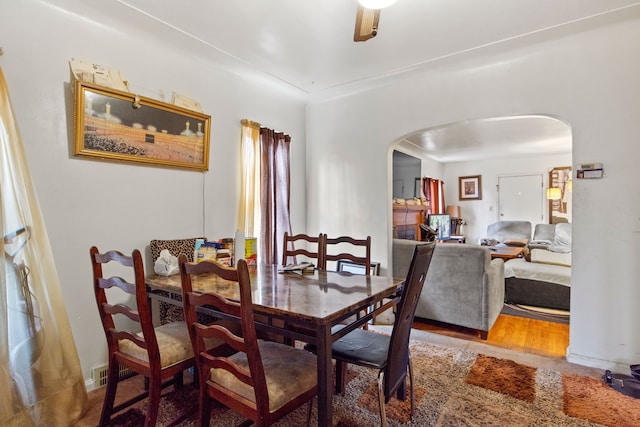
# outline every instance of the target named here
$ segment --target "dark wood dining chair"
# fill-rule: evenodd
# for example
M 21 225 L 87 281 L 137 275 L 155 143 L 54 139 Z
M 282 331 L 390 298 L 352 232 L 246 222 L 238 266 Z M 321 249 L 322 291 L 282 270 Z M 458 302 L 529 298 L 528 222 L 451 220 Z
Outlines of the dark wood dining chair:
M 90 250 L 93 273 L 94 290 L 99 314 L 106 336 L 108 347 L 108 374 L 105 396 L 99 426 L 109 425 L 112 415 L 148 396 L 148 405 L 144 423 L 145 427 L 155 426 L 157 420 L 161 395 L 161 388 L 173 384 L 177 390 L 183 386 L 183 371 L 195 365 L 195 360 L 186 325 L 183 321 L 169 323 L 154 328 L 147 294 L 142 257 L 140 251 L 134 250 L 131 256 L 126 256 L 116 250 L 102 253 L 94 246 Z M 149 389 L 114 407 L 114 403 L 117 387 L 119 382 L 136 374 L 144 375 Z M 130 282 L 119 276 L 104 276 L 103 266 L 110 263 L 109 270 L 125 276 L 122 267 L 130 268 L 134 281 Z M 134 297 L 131 307 L 125 304 L 121 295 Z M 127 368 L 132 374 L 120 376 L 121 368 Z M 127 329 L 115 326 L 127 323 Z M 185 414 L 174 422 L 178 422 L 189 414 Z M 118 302 L 109 302 L 106 289 L 111 299 Z M 129 330 L 140 331 L 136 333 Z
M 424 284 L 435 246 L 435 242 L 416 246 L 397 308 L 396 315 L 391 336 L 385 335 L 362 329 L 356 329 L 335 342 L 332 347 L 332 356 L 336 361 L 336 392 L 341 393 L 344 389 L 347 368 L 347 364 L 353 364 L 378 370 L 378 393 L 381 421 L 381 426 L 387 427 L 385 405 L 395 393 L 400 400 L 406 399 L 406 387 L 407 367 L 409 374 L 411 410 L 413 416 L 414 402 L 414 388 L 413 373 L 409 348 L 409 340 L 417 303 Z
M 291 235 L 285 231 L 283 239 L 283 254 L 282 265 L 285 266 L 291 263 L 297 264 L 296 256 L 302 255 L 310 259 L 316 259 L 318 268 L 323 258 L 323 250 L 324 246 L 323 241 L 323 236 L 321 233 L 316 237 L 305 234 L 299 234 Z M 304 248 L 301 247 L 295 248 L 296 243 L 305 244 Z M 294 258 L 291 261 L 290 258 Z
M 364 269 L 364 274 L 368 276 L 371 275 L 371 237 L 368 236 L 364 239 L 358 239 L 348 236 L 342 236 L 334 238 L 330 238 L 325 234 L 321 234 L 323 246 L 323 257 L 320 263 L 320 269 L 327 270 L 328 262 L 332 261 L 336 262 L 336 269 L 340 262 L 346 261 L 354 263 L 360 266 Z M 362 327 L 367 330 L 369 325 L 365 323 Z M 353 319 L 347 319 L 345 323 L 350 323 Z M 358 317 L 363 313 L 359 313 L 354 317 Z M 371 310 L 375 307 L 370 307 L 367 311 Z
M 238 260 L 237 269 L 227 267 L 215 262 L 205 261 L 196 264 L 188 263 L 185 256 L 181 254 L 179 261 L 182 283 L 183 306 L 199 372 L 199 426 L 209 426 L 212 400 L 219 402 L 242 415 L 259 427 L 268 426 L 305 403 L 309 402 L 308 425 L 310 420 L 312 399 L 317 393 L 317 363 L 314 355 L 301 349 L 271 341 L 258 340 L 254 317 L 250 278 L 245 260 Z M 192 275 L 213 274 L 223 279 L 237 284 L 239 301 L 229 300 L 218 294 L 193 292 Z M 241 334 L 237 333 L 223 325 L 207 325 L 197 322 L 197 311 L 203 305 L 240 320 Z M 221 339 L 236 351 L 233 355 L 215 354 L 204 349 L 205 339 Z
M 320 264 L 320 268 L 326 270 L 328 261 L 349 261 L 361 265 L 365 268 L 365 275 L 371 275 L 371 237 L 367 236 L 365 239 L 358 239 L 348 236 L 342 236 L 334 238 L 329 238 L 326 234 L 322 234 L 322 238 L 324 246 L 323 257 Z M 337 245 L 333 247 L 336 250 L 332 250 L 332 245 Z M 349 251 L 344 251 L 347 247 Z

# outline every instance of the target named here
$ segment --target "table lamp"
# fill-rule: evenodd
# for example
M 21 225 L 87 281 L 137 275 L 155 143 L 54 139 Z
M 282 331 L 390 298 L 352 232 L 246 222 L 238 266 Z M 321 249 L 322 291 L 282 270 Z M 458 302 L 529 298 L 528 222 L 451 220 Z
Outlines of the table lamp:
M 450 216 L 451 220 L 450 224 L 453 236 L 454 235 L 459 235 L 458 231 L 458 227 L 460 216 L 460 206 L 450 205 L 449 204 L 446 208 L 446 213 Z

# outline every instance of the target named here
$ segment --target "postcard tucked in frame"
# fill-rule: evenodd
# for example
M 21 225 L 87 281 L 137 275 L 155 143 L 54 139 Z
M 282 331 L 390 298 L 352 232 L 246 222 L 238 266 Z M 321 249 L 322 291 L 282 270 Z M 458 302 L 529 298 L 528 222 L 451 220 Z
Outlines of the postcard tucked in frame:
M 201 113 L 126 92 L 103 87 L 76 80 L 75 89 L 75 122 L 76 130 L 74 155 L 91 157 L 109 160 L 146 163 L 163 166 L 192 169 L 204 171 L 208 170 L 210 130 L 211 117 Z

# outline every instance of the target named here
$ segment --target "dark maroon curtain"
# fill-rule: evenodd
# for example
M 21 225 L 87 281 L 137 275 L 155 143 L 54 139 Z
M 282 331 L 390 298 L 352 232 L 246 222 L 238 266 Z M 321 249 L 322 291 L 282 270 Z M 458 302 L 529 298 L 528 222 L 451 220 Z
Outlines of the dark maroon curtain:
M 264 264 L 278 264 L 282 253 L 282 237 L 285 232 L 291 233 L 290 216 L 290 136 L 267 128 L 260 128 L 261 160 L 261 198 L 260 202 L 261 210 L 261 234 L 258 239 L 259 249 L 258 255 Z
M 425 197 L 429 202 L 428 213 L 439 214 L 444 213 L 444 208 L 445 204 L 444 199 L 444 192 L 443 190 L 444 182 L 440 180 L 427 177 L 423 178 L 423 190 Z

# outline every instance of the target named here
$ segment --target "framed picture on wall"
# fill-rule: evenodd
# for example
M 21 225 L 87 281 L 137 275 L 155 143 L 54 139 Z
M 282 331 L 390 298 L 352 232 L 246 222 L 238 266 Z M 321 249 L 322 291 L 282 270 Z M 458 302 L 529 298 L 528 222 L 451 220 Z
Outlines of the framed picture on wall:
M 481 175 L 471 176 L 459 177 L 459 201 L 468 200 L 482 200 L 482 194 Z
M 202 113 L 129 93 L 79 81 L 75 85 L 75 146 L 74 155 L 114 161 L 134 162 L 204 171 L 208 170 L 210 127 L 211 117 Z

